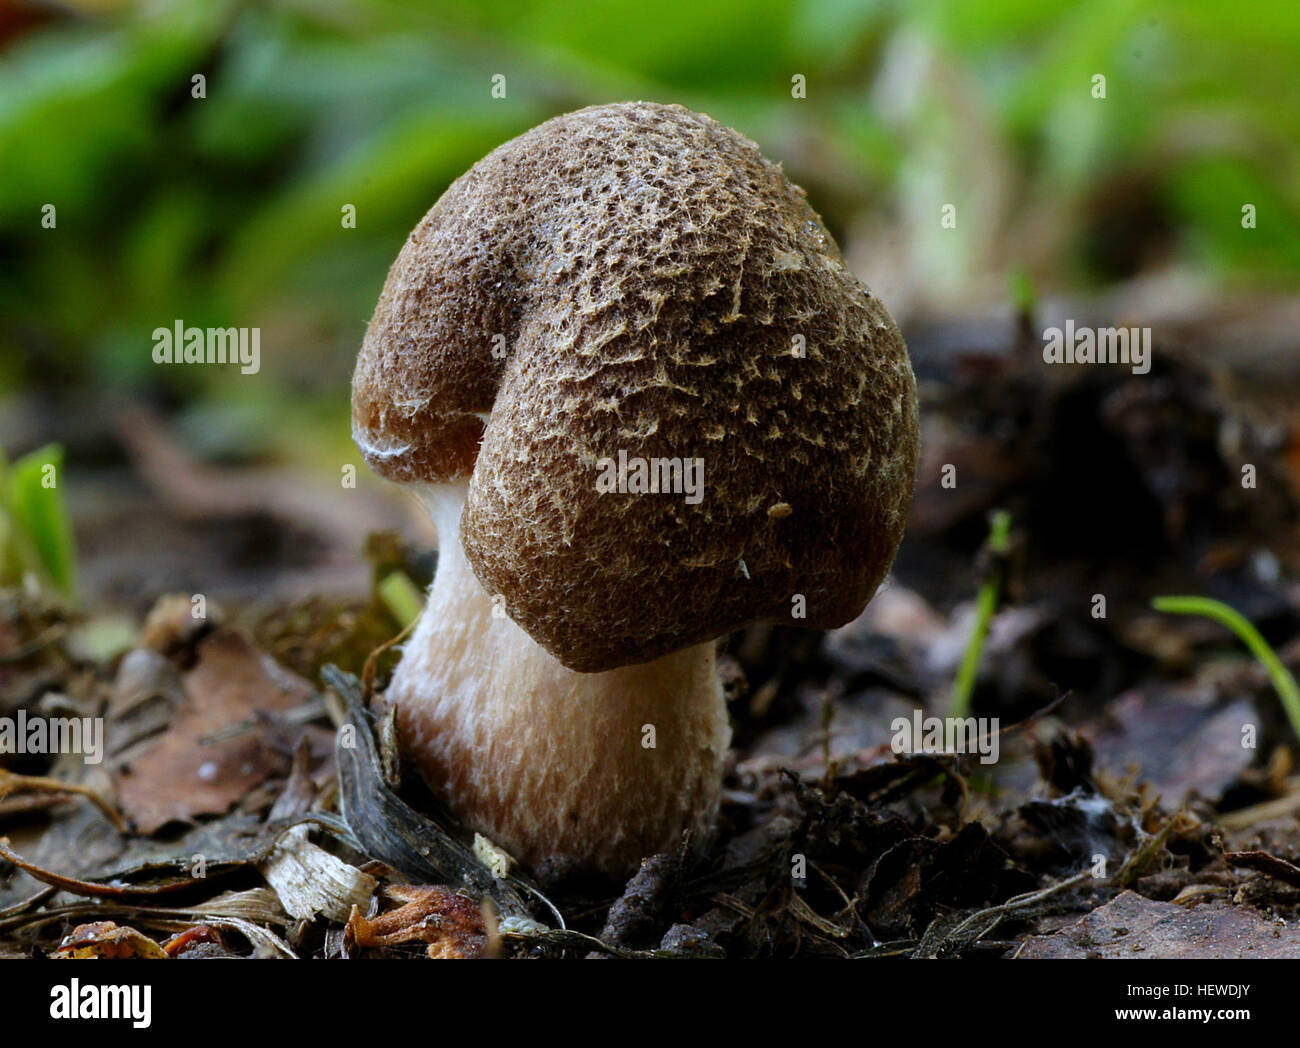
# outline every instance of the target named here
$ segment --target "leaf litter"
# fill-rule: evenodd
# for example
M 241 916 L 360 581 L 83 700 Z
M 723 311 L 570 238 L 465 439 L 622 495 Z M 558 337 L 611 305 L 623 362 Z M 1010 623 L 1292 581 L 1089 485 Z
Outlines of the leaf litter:
M 72 758 L 0 757 L 0 955 L 198 957 L 773 957 L 1296 956 L 1300 909 L 1300 777 L 1292 773 L 1297 746 L 1260 670 L 1201 622 L 1161 620 L 1148 610 L 1151 596 L 1186 589 L 1189 581 L 1243 611 L 1276 643 L 1295 636 L 1300 617 L 1297 489 L 1284 438 L 1229 404 L 1206 374 L 1166 357 L 1140 389 L 1117 371 L 1064 379 L 1045 388 L 1009 358 L 922 384 L 929 459 L 962 463 L 961 499 L 924 482 L 892 582 L 861 619 L 829 634 L 756 626 L 725 642 L 722 661 L 735 730 L 717 836 L 694 861 L 690 847 L 648 858 L 625 885 L 574 879 L 540 885 L 460 827 L 395 760 L 397 741 L 380 702 L 399 625 L 374 593 L 362 602 L 312 598 L 195 620 L 188 594 L 159 599 L 131 651 L 103 657 L 75 642 L 83 621 L 17 591 L 0 594 L 0 716 L 65 707 L 104 717 L 109 747 L 103 767 Z M 1016 523 L 1002 570 L 1005 591 L 971 688 L 975 714 L 999 719 L 1000 760 L 984 766 L 975 755 L 894 753 L 891 721 L 918 708 L 942 715 L 968 633 L 987 512 L 1006 506 Z M 423 585 L 432 565 L 392 536 L 371 540 L 375 583 L 399 571 Z M 1230 481 L 1245 458 L 1279 481 L 1246 500 Z M 1119 500 L 1133 509 L 1118 530 L 1107 510 Z M 1094 594 L 1106 594 L 1106 614 L 1091 615 Z M 1300 646 L 1279 648 L 1293 666 Z

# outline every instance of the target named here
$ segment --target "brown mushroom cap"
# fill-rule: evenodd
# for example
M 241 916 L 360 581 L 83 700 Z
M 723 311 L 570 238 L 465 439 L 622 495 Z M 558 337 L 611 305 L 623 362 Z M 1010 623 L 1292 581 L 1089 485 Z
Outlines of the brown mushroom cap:
M 680 106 L 631 103 L 589 108 L 553 119 L 496 149 L 452 185 L 417 226 L 393 264 L 359 356 L 353 382 L 354 435 L 372 469 L 396 481 L 441 482 L 472 474 L 460 534 L 468 559 L 488 592 L 502 594 L 509 616 L 570 669 L 596 671 L 648 660 L 762 620 L 830 629 L 857 616 L 884 579 L 901 538 L 918 456 L 916 388 L 903 339 L 882 304 L 854 277 L 803 192 L 738 132 Z M 679 494 L 600 493 L 598 462 L 622 451 L 631 459 L 703 459 L 704 498 L 692 506 Z M 806 600 L 806 619 L 791 619 L 796 594 Z

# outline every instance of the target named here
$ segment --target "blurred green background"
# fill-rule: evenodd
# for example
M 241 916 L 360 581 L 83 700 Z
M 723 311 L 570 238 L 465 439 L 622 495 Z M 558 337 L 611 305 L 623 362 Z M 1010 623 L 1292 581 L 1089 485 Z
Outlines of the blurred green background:
M 456 175 L 498 144 L 552 115 L 589 104 L 637 98 L 682 103 L 742 130 L 804 187 L 855 265 L 904 325 L 1008 301 L 1013 284 L 1045 294 L 1088 294 L 1157 276 L 1221 296 L 1294 290 L 1300 256 L 1300 5 L 1282 1 L 1225 5 L 1215 0 L 963 0 L 959 3 L 834 0 L 662 0 L 652 6 L 600 0 L 570 6 L 534 0 L 215 2 L 0 4 L 0 443 L 10 458 L 52 439 L 66 443 L 73 472 L 111 448 L 76 432 L 78 423 L 116 404 L 150 404 L 197 459 L 240 467 L 277 462 L 329 478 L 349 461 L 348 384 L 353 360 L 388 266 L 411 228 Z M 191 325 L 261 327 L 261 371 L 154 365 L 150 332 L 179 318 Z M 957 228 L 941 227 L 941 207 L 956 204 Z M 1257 228 L 1243 230 L 1241 206 L 1257 208 Z M 41 209 L 53 203 L 58 225 L 44 229 Z M 505 76 L 506 97 L 492 97 L 493 75 Z M 793 77 L 805 78 L 806 98 L 792 97 Z M 344 205 L 355 206 L 355 229 L 341 222 Z M 1094 98 L 1094 75 L 1104 75 L 1106 98 Z M 205 77 L 205 97 L 194 98 L 194 75 Z

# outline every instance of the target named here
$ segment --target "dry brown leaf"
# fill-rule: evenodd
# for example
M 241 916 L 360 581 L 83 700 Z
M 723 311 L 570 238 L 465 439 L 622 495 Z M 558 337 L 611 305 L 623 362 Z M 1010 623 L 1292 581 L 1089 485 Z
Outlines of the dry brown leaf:
M 53 957 L 57 959 L 118 959 L 122 958 L 167 959 L 168 955 L 159 944 L 131 927 L 121 927 L 110 920 L 79 925 L 61 942 Z
M 1017 955 L 1021 958 L 1300 958 L 1300 928 L 1271 919 L 1248 907 L 1215 902 L 1188 907 L 1150 899 L 1127 890 L 1112 901 L 1086 915 L 1081 920 L 1053 934 L 1029 938 Z
M 319 914 L 336 921 L 346 921 L 355 908 L 366 904 L 377 888 L 377 880 L 309 841 L 307 826 L 291 828 L 283 835 L 261 867 L 264 877 L 277 893 L 286 911 L 296 919 L 313 919 Z
M 222 940 L 217 930 L 206 924 L 202 923 L 193 926 L 175 935 L 164 944 L 163 948 L 168 957 L 176 957 L 203 946 L 222 946 Z
M 256 731 L 205 744 L 201 741 L 251 717 L 255 711 L 285 711 L 310 699 L 311 686 L 254 648 L 243 636 L 231 630 L 219 629 L 199 643 L 197 664 L 184 677 L 185 703 L 169 729 L 117 773 L 120 802 L 142 833 L 151 834 L 171 820 L 188 821 L 199 815 L 221 814 L 272 775 L 284 772 L 287 758 L 268 747 Z
M 1257 870 L 1295 887 L 1300 887 L 1300 866 L 1287 860 L 1262 850 L 1251 850 L 1235 852 L 1225 852 L 1225 859 L 1230 865 Z
M 386 889 L 388 896 L 404 905 L 370 919 L 364 917 L 354 908 L 346 929 L 347 942 L 359 947 L 380 947 L 412 942 L 428 943 L 427 956 L 438 959 L 460 959 L 480 956 L 487 942 L 487 928 L 479 901 L 447 887 L 394 885 Z

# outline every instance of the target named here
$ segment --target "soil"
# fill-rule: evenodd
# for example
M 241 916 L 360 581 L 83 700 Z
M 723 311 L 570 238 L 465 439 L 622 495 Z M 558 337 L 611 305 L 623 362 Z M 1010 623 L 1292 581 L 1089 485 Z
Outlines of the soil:
M 103 758 L 0 755 L 0 956 L 564 956 L 869 957 L 1300 956 L 1300 776 L 1292 766 L 1298 745 L 1266 672 L 1228 632 L 1201 618 L 1160 615 L 1149 604 L 1158 594 L 1195 593 L 1223 600 L 1252 620 L 1293 669 L 1300 660 L 1300 433 L 1286 398 L 1251 397 L 1221 374 L 1157 345 L 1150 376 L 1119 368 L 1043 368 L 1022 325 L 1008 329 L 1005 353 L 939 352 L 944 333 L 912 341 L 922 396 L 924 460 L 908 534 L 889 583 L 859 620 L 830 633 L 757 625 L 721 643 L 735 730 L 716 840 L 649 859 L 627 884 L 534 880 L 467 837 L 395 763 L 391 722 L 367 706 L 391 672 L 397 622 L 365 583 L 398 568 L 423 585 L 434 560 L 388 510 L 310 512 L 328 501 L 299 479 L 211 469 L 175 457 L 162 422 L 142 411 L 86 416 L 64 440 L 105 445 L 76 520 L 95 612 L 75 614 L 30 593 L 0 595 L 0 716 L 104 718 Z M 900 722 L 946 714 L 980 586 L 996 576 L 1001 592 L 971 696 L 988 762 L 967 753 L 896 753 Z M 996 556 L 985 549 L 991 511 L 1011 512 L 1011 546 Z M 114 649 L 108 624 L 148 612 L 128 651 Z M 334 742 L 342 726 L 364 742 L 340 762 Z M 193 596 L 210 598 L 196 620 Z

